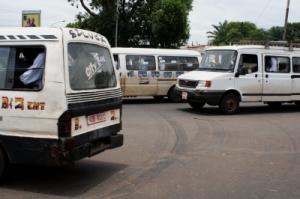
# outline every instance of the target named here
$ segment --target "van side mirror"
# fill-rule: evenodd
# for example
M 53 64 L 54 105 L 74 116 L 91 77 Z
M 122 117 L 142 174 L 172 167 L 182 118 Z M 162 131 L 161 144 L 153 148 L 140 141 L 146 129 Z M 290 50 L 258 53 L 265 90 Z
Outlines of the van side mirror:
M 241 66 L 238 70 L 239 75 L 246 75 L 247 73 L 247 72 L 246 68 L 242 67 Z
M 238 73 L 237 71 L 235 74 L 235 77 L 239 77 L 240 75 L 239 71 Z

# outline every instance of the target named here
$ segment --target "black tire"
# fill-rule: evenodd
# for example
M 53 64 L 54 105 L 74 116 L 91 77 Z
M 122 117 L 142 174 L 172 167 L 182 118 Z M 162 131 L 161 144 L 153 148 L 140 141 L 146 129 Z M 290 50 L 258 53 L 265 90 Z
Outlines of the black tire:
M 222 99 L 220 103 L 219 107 L 222 112 L 226 114 L 234 114 L 238 111 L 239 107 L 239 105 L 240 101 L 238 96 L 232 93 L 228 93 L 230 94 L 225 95 Z
M 4 179 L 5 179 L 7 175 L 8 161 L 5 155 L 3 150 L 2 150 L 0 146 L 0 183 L 2 183 Z
M 163 96 L 153 96 L 154 99 L 158 101 L 160 101 L 165 97 Z
M 189 100 L 188 104 L 193 108 L 198 110 L 202 109 L 205 104 L 205 102 L 190 102 Z
M 282 104 L 281 102 L 269 102 L 267 103 L 270 108 L 274 108 L 275 109 L 276 108 L 280 108 Z
M 182 101 L 181 97 L 180 92 L 179 92 L 174 88 L 176 87 L 172 87 L 169 91 L 168 93 L 168 97 L 169 101 L 173 102 L 177 102 L 177 103 Z

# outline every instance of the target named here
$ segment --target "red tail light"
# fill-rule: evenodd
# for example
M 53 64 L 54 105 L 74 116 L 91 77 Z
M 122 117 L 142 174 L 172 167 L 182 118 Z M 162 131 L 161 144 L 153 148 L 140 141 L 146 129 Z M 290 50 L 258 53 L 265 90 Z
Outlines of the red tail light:
M 61 137 L 70 137 L 71 135 L 71 122 L 72 116 L 70 112 L 68 111 L 67 111 L 63 113 L 60 117 L 58 121 L 58 136 Z

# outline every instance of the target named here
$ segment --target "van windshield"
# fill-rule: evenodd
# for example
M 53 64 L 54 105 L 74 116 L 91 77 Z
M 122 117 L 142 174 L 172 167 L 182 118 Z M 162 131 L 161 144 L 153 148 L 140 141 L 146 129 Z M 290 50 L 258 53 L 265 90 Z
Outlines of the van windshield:
M 233 50 L 209 50 L 207 51 L 206 51 L 202 59 L 200 67 L 198 70 L 203 71 L 220 71 L 233 72 L 237 57 L 237 52 Z
M 117 83 L 115 74 L 113 64 L 110 53 L 108 49 L 97 45 L 92 44 L 80 43 L 69 43 L 68 46 L 68 63 L 69 73 L 70 85 L 73 90 L 100 89 L 109 88 L 115 87 Z

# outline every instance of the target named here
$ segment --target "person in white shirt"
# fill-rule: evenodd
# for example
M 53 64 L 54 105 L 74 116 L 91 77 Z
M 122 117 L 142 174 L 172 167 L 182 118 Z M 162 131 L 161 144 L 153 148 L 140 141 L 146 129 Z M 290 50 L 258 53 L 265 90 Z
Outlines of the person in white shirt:
M 32 86 L 36 89 L 41 89 L 42 87 L 42 82 L 43 74 L 45 63 L 45 52 L 42 52 L 38 54 L 33 63 L 20 77 L 20 79 L 24 85 L 34 85 Z

